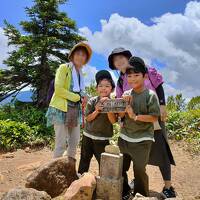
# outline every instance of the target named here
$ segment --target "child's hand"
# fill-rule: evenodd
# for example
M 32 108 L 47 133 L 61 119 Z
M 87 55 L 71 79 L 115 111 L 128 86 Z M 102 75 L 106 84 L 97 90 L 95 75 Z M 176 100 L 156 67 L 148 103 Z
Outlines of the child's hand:
M 133 98 L 131 95 L 125 95 L 121 97 L 125 100 L 123 101 L 125 101 L 129 104 L 132 102 Z
M 108 97 L 102 97 L 100 100 L 100 102 L 103 104 L 106 100 L 110 100 L 109 99 Z
M 99 112 L 102 111 L 103 107 L 103 104 L 100 102 L 98 102 L 95 107 L 95 111 Z
M 135 119 L 136 116 L 131 106 L 129 105 L 126 106 L 126 111 L 128 114 L 130 118 Z

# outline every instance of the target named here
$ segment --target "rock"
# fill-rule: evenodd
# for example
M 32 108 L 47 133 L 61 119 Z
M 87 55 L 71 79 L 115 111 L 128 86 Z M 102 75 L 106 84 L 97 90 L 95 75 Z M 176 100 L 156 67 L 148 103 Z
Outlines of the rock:
M 133 199 L 134 200 L 158 200 L 158 198 L 156 197 L 145 197 L 142 195 L 138 193 L 137 193 Z
M 19 188 L 15 188 L 9 191 L 5 194 L 3 196 L 1 200 L 51 200 L 51 198 L 46 192 L 42 191 L 38 191 L 34 189 L 30 188 L 25 188 L 17 187 Z
M 121 178 L 122 174 L 123 162 L 123 155 L 121 154 L 116 155 L 114 154 L 107 153 L 103 153 L 101 154 L 100 171 L 100 177 L 112 178 L 116 179 Z
M 14 158 L 14 153 L 7 153 L 3 155 L 2 154 L 2 158 Z
M 123 178 L 117 179 L 113 179 L 101 177 L 96 177 L 97 179 L 97 189 L 96 194 L 98 199 L 102 199 L 117 200 L 121 200 L 122 198 L 122 192 L 123 182 Z
M 55 197 L 60 195 L 66 189 L 70 186 L 72 182 L 78 178 L 76 174 L 74 163 L 73 163 L 66 157 L 62 157 L 53 160 L 41 166 L 28 176 L 27 179 L 25 186 L 29 188 L 33 188 L 42 191 L 46 191 L 51 197 Z
M 118 146 L 116 145 L 107 145 L 105 148 L 105 152 L 107 153 L 114 154 L 118 154 L 116 155 L 120 154 L 120 150 Z
M 96 187 L 96 181 L 95 176 L 90 173 L 86 173 L 79 179 L 74 181 L 67 190 L 64 196 L 64 200 L 91 200 L 93 196 L 93 193 Z
M 31 153 L 31 151 L 30 147 L 27 147 L 23 150 L 27 153 Z

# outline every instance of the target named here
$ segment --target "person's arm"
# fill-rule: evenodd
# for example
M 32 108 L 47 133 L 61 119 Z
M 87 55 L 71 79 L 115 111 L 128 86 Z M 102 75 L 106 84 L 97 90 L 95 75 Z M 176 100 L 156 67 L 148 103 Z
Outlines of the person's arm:
M 117 119 L 116 121 L 116 117 L 115 113 L 108 112 L 110 113 L 107 113 L 109 121 L 111 121 L 109 122 L 113 124 L 116 123 Z
M 73 102 L 77 102 L 80 101 L 80 95 L 75 93 L 71 92 L 65 88 L 64 89 L 64 84 L 65 78 L 67 75 L 67 68 L 65 64 L 61 64 L 56 73 L 55 82 L 55 95 L 56 95 L 62 98 L 67 99 Z
M 118 115 L 121 119 L 122 118 L 125 116 L 125 112 L 119 112 Z
M 166 106 L 165 97 L 164 89 L 161 83 L 156 89 L 156 93 L 158 97 L 160 106 L 161 120 L 161 121 L 165 122 L 167 118 L 167 113 L 166 108 L 165 104 Z
M 156 93 L 157 95 L 159 100 L 159 104 L 162 105 L 166 105 L 165 99 L 165 95 L 164 90 L 162 84 L 160 84 L 156 89 Z
M 93 121 L 98 115 L 99 113 L 100 112 L 96 110 L 90 114 L 86 117 L 86 120 L 89 122 Z
M 131 106 L 129 104 L 126 108 L 126 112 L 128 113 L 129 117 L 135 121 L 149 122 L 153 122 L 152 123 L 158 120 L 158 116 L 150 115 L 136 115 L 133 110 Z
M 86 116 L 86 120 L 89 122 L 93 121 L 98 115 L 103 108 L 103 105 L 99 102 L 98 102 L 95 107 L 95 110 L 91 113 L 90 113 Z M 87 109 L 87 110 L 91 110 L 91 108 L 89 107 L 91 107 L 89 103 Z

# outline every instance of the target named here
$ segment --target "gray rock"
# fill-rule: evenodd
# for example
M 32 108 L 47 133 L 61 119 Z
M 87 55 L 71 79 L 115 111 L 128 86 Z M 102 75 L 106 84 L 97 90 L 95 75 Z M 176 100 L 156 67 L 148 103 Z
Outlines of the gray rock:
M 75 168 L 75 163 L 66 157 L 62 157 L 62 158 L 55 159 L 43 165 L 36 169 L 33 173 L 28 176 L 25 186 L 28 188 L 33 188 L 42 191 L 46 191 L 52 198 L 58 196 L 66 190 L 71 184 L 74 180 L 78 179 Z
M 107 153 L 103 153 L 101 154 L 100 171 L 100 177 L 112 178 L 116 179 L 120 179 L 122 175 L 123 161 L 123 155 L 121 154 L 116 155 L 114 154 Z
M 145 197 L 142 195 L 138 193 L 137 193 L 133 199 L 131 200 L 158 200 L 158 198 L 156 197 Z
M 113 179 L 101 177 L 96 177 L 97 181 L 97 186 L 96 195 L 98 199 L 102 199 L 117 200 L 121 200 L 122 198 L 122 194 L 123 178 L 119 179 Z
M 114 154 L 118 154 L 116 155 L 120 154 L 120 150 L 118 146 L 116 145 L 107 145 L 105 148 L 105 152 L 107 153 Z
M 46 192 L 42 191 L 38 191 L 34 189 L 30 188 L 25 188 L 20 187 L 12 189 L 5 194 L 4 195 L 1 200 L 51 200 L 51 198 Z

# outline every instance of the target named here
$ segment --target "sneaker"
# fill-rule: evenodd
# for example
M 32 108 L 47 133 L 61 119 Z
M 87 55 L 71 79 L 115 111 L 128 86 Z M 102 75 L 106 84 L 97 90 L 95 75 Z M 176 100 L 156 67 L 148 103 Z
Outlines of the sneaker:
M 164 186 L 162 193 L 163 194 L 165 198 L 171 198 L 176 197 L 176 193 L 173 187 L 172 186 L 169 188 L 165 188 Z
M 132 191 L 133 189 L 134 191 L 135 180 L 134 178 L 129 184 L 129 185 Z
M 134 194 L 133 191 L 129 191 L 131 192 L 127 192 L 129 193 L 127 194 L 121 198 L 123 199 L 121 200 L 132 200 L 134 198 Z

